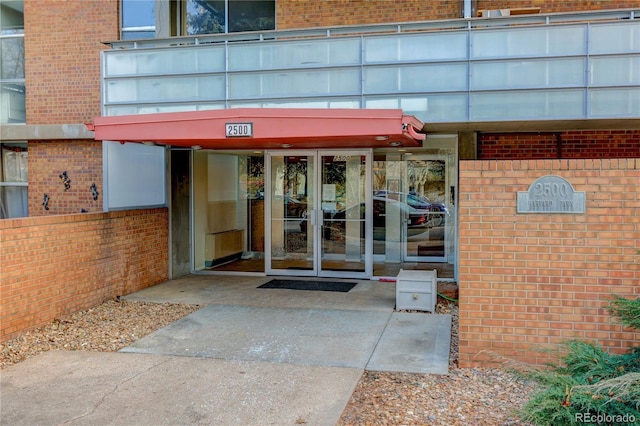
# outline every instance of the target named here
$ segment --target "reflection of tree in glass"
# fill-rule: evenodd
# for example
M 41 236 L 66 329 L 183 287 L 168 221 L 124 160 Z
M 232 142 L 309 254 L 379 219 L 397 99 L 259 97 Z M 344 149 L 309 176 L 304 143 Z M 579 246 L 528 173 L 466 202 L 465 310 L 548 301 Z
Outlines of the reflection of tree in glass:
M 2 41 L 2 47 L 1 51 L 2 65 L 0 69 L 2 79 L 21 79 L 25 78 L 24 67 L 24 38 L 9 38 Z
M 273 0 L 242 1 L 236 0 L 201 0 L 189 0 L 187 4 L 187 13 L 188 35 L 224 33 L 225 29 L 230 32 L 270 30 L 275 29 L 275 4 Z M 228 29 L 225 28 L 225 16 L 228 16 Z M 228 7 L 228 11 L 224 8 Z
M 190 0 L 187 4 L 187 17 L 188 35 L 225 33 L 225 1 Z

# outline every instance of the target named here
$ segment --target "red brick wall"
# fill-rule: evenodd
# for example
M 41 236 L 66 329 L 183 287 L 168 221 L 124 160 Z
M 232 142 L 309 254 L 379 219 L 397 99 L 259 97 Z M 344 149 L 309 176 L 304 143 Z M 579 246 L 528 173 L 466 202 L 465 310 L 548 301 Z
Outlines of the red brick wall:
M 478 161 L 461 161 L 459 168 L 459 295 L 460 304 L 459 357 L 461 367 L 494 365 L 502 357 L 537 364 L 545 363 L 552 355 L 539 352 L 539 348 L 558 349 L 561 342 L 570 339 L 596 341 L 618 353 L 640 341 L 640 333 L 623 329 L 604 308 L 612 293 L 634 298 L 640 295 L 640 158 L 631 159 L 581 160 Z M 568 180 L 576 191 L 586 191 L 586 214 L 516 214 L 516 193 L 526 190 L 535 179 L 549 174 L 558 175 Z
M 478 159 L 486 160 L 491 159 L 545 159 L 568 158 L 635 158 L 640 157 L 640 130 L 596 130 L 591 131 L 569 131 L 553 133 L 478 133 Z
M 435 1 L 413 0 L 327 0 L 319 1 L 297 0 L 276 1 L 277 29 L 303 28 L 345 25 L 359 25 L 392 22 L 399 22 L 446 19 L 453 19 L 462 17 L 460 0 Z
M 462 17 L 462 0 L 445 0 L 435 1 L 413 0 L 326 0 L 313 2 L 305 0 L 281 0 L 276 2 L 277 29 L 282 29 L 330 26 L 375 24 L 379 23 L 454 19 Z M 540 13 L 549 13 L 628 8 L 640 8 L 640 0 L 512 0 L 477 0 L 477 9 L 504 9 L 534 7 L 540 8 Z
M 124 295 L 168 280 L 168 215 L 166 208 L 155 209 L 15 219 L 0 220 L 0 310 L 2 317 L 0 324 L 0 341 L 5 341 L 21 331 L 46 323 L 60 316 L 91 307 L 119 295 Z
M 108 48 L 100 42 L 117 40 L 119 36 L 119 0 L 101 1 L 73 0 L 24 0 L 25 50 L 25 73 L 27 97 L 26 102 L 27 124 L 56 124 L 93 122 L 93 118 L 100 115 L 100 51 Z
M 575 11 L 600 10 L 630 8 L 635 8 L 640 7 L 640 0 L 510 0 L 478 0 L 478 10 L 487 9 L 504 9 L 519 8 L 536 7 L 540 8 L 540 13 L 572 12 Z
M 59 140 L 57 141 L 30 141 L 28 147 L 29 192 L 29 216 L 35 216 L 80 213 L 83 209 L 89 212 L 102 212 L 103 205 L 102 141 L 76 141 Z M 70 182 L 67 190 L 60 175 L 66 171 Z M 48 210 L 43 207 L 44 194 L 49 195 Z M 91 187 L 95 183 L 98 195 L 94 201 Z

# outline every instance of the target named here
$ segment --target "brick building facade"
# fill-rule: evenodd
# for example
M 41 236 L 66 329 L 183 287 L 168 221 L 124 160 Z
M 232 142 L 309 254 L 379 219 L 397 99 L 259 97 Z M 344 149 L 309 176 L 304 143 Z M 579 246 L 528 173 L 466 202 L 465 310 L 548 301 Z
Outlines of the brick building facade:
M 573 124 L 568 119 L 558 126 L 535 120 L 519 127 L 505 123 L 435 123 L 433 134 L 444 133 L 456 137 L 458 157 L 456 191 L 458 201 L 457 279 L 460 295 L 460 366 L 489 365 L 502 356 L 537 363 L 547 360 L 536 351 L 541 346 L 554 348 L 565 338 L 596 339 L 616 351 L 627 347 L 640 337 L 611 323 L 603 308 L 610 293 L 639 296 L 640 281 L 637 252 L 640 228 L 637 217 L 640 146 L 640 131 L 630 116 Z M 5 340 L 25 329 L 42 324 L 54 318 L 163 281 L 171 277 L 171 216 L 176 207 L 110 210 L 105 199 L 105 145 L 84 127 L 105 112 L 103 65 L 100 54 L 121 37 L 121 1 L 50 1 L 24 0 L 24 66 L 26 126 L 4 126 L 2 141 L 28 141 L 28 218 L 0 220 L 0 256 L 2 329 L 0 339 Z M 312 2 L 288 0 L 275 2 L 276 30 L 307 29 L 319 27 L 362 26 L 363 33 L 374 30 L 363 27 L 376 24 L 445 20 L 463 23 L 463 2 L 456 0 L 436 2 L 413 1 L 334 1 Z M 519 215 L 514 212 L 515 195 L 537 178 L 547 174 L 561 175 L 587 194 L 587 213 L 579 216 Z M 481 10 L 534 9 L 537 15 L 640 8 L 640 1 L 476 1 L 468 2 L 475 17 Z M 449 30 L 435 28 L 418 32 L 447 34 Z M 65 286 L 59 283 L 57 271 L 66 271 Z M 188 178 L 172 176 L 173 181 L 182 182 Z M 636 79 L 628 85 L 638 91 Z

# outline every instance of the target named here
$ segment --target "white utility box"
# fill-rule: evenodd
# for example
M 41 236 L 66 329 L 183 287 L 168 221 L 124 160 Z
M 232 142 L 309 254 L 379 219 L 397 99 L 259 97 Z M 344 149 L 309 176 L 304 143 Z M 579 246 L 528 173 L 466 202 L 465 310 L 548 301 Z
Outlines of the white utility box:
M 431 271 L 423 270 L 405 270 L 401 269 L 396 278 L 396 310 L 418 310 L 434 312 L 437 299 L 437 274 L 436 270 Z

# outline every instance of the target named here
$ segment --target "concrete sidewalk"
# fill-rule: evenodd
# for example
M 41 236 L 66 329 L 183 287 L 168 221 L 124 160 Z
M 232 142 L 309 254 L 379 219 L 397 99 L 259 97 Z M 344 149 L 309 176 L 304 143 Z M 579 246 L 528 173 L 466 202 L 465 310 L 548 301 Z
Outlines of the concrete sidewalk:
M 451 316 L 394 312 L 395 283 L 361 281 L 348 293 L 269 289 L 257 289 L 268 277 L 233 277 L 191 276 L 153 287 L 128 296 L 128 300 L 193 303 L 203 305 L 202 309 L 155 332 L 117 353 L 69 352 L 49 352 L 3 370 L 0 379 L 0 418 L 2 424 L 23 425 L 49 424 L 133 425 L 190 424 L 241 425 L 291 424 L 330 425 L 337 422 L 364 370 L 445 374 L 448 368 Z

